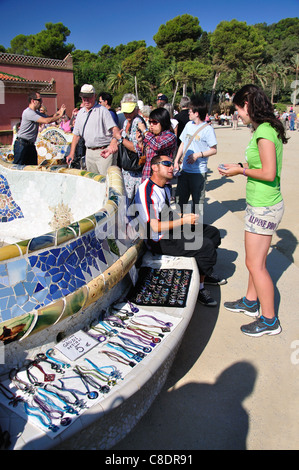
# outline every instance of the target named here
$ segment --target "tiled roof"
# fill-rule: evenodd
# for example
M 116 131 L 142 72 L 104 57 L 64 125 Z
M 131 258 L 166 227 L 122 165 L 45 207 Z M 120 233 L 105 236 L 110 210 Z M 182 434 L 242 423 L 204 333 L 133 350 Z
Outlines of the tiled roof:
M 5 72 L 1 72 L 0 70 L 0 80 L 4 81 L 13 82 L 22 82 L 39 83 L 43 83 L 48 84 L 48 82 L 46 81 L 36 80 L 32 80 L 22 77 L 14 75 L 9 74 Z

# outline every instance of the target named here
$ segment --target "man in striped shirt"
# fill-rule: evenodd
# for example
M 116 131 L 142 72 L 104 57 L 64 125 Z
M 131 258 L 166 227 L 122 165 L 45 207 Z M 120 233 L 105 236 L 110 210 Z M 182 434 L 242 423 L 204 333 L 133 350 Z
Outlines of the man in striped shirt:
M 216 306 L 217 302 L 212 298 L 209 292 L 204 286 L 205 278 L 213 274 L 213 269 L 217 259 L 217 248 L 221 242 L 219 230 L 211 225 L 199 224 L 199 215 L 191 213 L 185 213 L 181 214 L 171 209 L 170 204 L 171 187 L 168 183 L 173 177 L 173 160 L 167 156 L 155 156 L 151 161 L 152 176 L 140 185 L 136 194 L 133 205 L 128 209 L 131 217 L 137 214 L 137 219 L 140 225 L 139 230 L 144 232 L 147 245 L 154 253 L 177 256 L 195 257 L 200 275 L 200 289 L 198 299 L 201 303 L 207 306 Z

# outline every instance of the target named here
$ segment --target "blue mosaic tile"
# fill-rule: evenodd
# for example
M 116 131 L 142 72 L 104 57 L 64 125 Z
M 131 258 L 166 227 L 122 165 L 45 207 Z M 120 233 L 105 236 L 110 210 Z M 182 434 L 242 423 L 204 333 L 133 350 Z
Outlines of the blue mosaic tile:
M 48 247 L 54 244 L 55 243 L 55 239 L 54 235 L 41 235 L 43 236 L 36 237 L 31 240 L 28 247 L 28 251 L 35 251 L 40 250 L 46 247 Z
M 14 200 L 7 180 L 4 176 L 0 174 L 0 202 L 1 200 L 0 209 L 0 222 L 7 222 L 12 221 L 18 218 L 24 218 L 24 216 L 21 209 L 18 205 Z
M 29 242 L 28 249 L 29 256 L 12 261 L 8 261 L 6 265 L 0 265 L 0 322 L 30 312 L 35 309 L 39 309 L 64 296 L 72 293 L 83 286 L 93 278 L 103 272 L 118 256 L 111 252 L 107 240 L 101 240 L 97 238 L 94 230 L 73 240 L 68 244 L 54 247 L 54 235 L 48 234 L 34 238 Z M 106 217 L 106 212 L 100 212 L 98 218 Z M 33 250 L 40 250 L 40 253 L 29 253 Z

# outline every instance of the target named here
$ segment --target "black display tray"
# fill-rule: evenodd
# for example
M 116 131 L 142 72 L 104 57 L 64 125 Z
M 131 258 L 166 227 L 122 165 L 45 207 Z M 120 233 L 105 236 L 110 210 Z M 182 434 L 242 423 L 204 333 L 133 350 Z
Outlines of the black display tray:
M 128 297 L 132 302 L 138 305 L 153 306 L 181 307 L 181 308 L 185 307 L 192 274 L 192 270 L 188 269 L 160 269 L 148 267 L 141 267 L 139 271 L 137 283 L 131 290 Z

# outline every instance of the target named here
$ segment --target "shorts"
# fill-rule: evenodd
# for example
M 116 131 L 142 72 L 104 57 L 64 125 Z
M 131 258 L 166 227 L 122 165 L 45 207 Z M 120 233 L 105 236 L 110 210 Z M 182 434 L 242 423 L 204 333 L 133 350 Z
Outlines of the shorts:
M 247 205 L 245 215 L 245 231 L 258 234 L 265 235 L 273 235 L 277 229 L 279 224 L 282 219 L 284 211 L 284 204 L 283 200 L 276 204 L 277 205 L 262 207 L 254 207 L 248 204 Z

